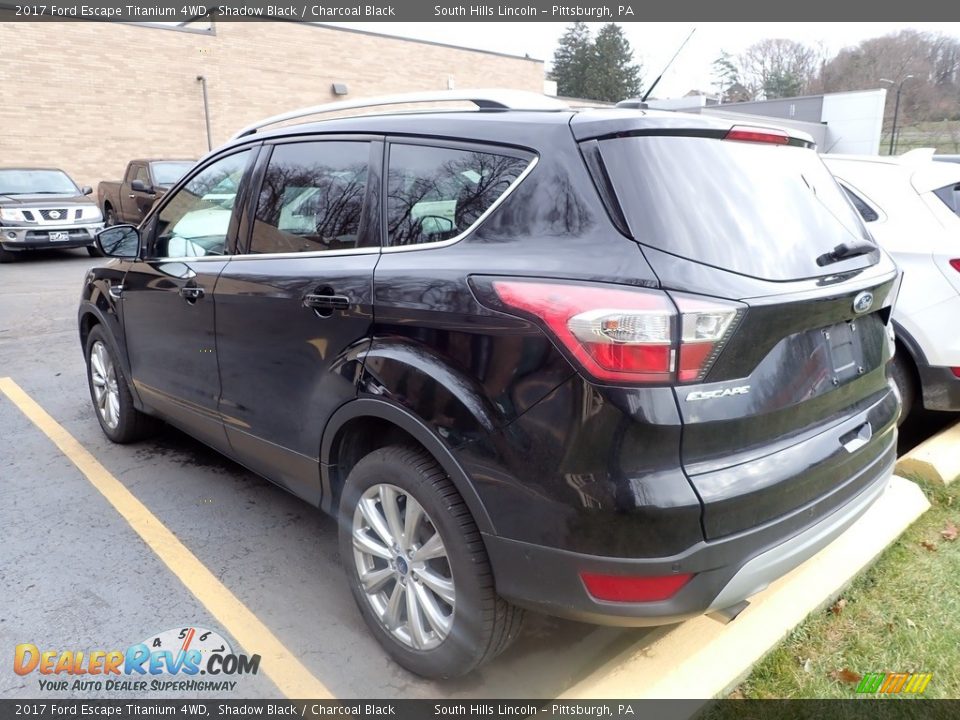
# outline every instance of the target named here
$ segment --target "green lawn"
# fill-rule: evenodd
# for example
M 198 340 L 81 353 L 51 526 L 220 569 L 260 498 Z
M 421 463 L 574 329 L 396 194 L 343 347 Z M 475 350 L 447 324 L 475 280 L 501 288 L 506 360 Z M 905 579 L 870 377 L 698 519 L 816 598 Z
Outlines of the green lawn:
M 749 678 L 730 695 L 734 698 L 855 698 L 855 676 L 870 672 L 930 672 L 934 674 L 923 696 L 930 698 L 960 698 L 960 539 L 948 540 L 940 533 L 952 524 L 960 528 L 960 479 L 947 488 L 919 482 L 932 506 L 869 570 L 860 575 L 842 595 L 838 604 L 810 616 L 755 668 Z

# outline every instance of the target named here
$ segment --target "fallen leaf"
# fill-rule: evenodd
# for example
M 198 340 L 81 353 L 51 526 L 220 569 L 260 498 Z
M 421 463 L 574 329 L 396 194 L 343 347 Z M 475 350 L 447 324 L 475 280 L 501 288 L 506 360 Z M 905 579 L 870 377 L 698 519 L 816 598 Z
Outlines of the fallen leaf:
M 857 683 L 862 679 L 862 675 L 845 668 L 841 670 L 835 670 L 830 673 L 830 677 L 836 680 L 847 683 Z
M 906 618 L 906 624 L 909 628 L 913 629 L 916 629 L 916 623 L 909 618 Z
M 922 547 L 929 551 L 934 552 L 937 550 L 936 546 L 932 543 L 928 541 L 921 541 L 920 544 Z
M 956 540 L 958 536 L 958 530 L 954 523 L 948 520 L 945 529 L 941 531 L 941 535 L 945 540 L 952 541 Z
M 847 602 L 845 598 L 839 598 L 834 604 L 831 608 L 831 612 L 835 615 L 839 616 L 843 610 L 846 606 Z

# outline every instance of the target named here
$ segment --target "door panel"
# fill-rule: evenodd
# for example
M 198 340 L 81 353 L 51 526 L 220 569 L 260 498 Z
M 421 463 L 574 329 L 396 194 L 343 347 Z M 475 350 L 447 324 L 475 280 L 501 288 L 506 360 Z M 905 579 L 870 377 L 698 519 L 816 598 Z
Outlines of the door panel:
M 218 277 L 228 262 L 228 238 L 237 234 L 235 207 L 242 198 L 242 182 L 255 152 L 249 149 L 212 161 L 164 200 L 164 204 L 143 228 L 144 259 L 132 263 L 124 278 L 121 305 L 133 383 L 144 403 L 178 426 L 217 449 L 227 449 L 226 437 L 217 410 L 220 388 L 215 331 L 214 294 Z M 229 185 L 231 192 L 221 192 Z
M 316 505 L 320 500 L 319 448 L 322 432 L 330 415 L 342 404 L 355 397 L 361 366 L 360 356 L 367 343 L 373 315 L 372 277 L 380 253 L 374 202 L 370 196 L 377 192 L 382 144 L 363 139 L 300 142 L 276 145 L 269 158 L 262 157 L 257 174 L 262 178 L 258 200 L 249 213 L 249 252 L 234 259 L 224 270 L 216 287 L 217 333 L 222 390 L 219 408 L 233 453 L 238 460 Z

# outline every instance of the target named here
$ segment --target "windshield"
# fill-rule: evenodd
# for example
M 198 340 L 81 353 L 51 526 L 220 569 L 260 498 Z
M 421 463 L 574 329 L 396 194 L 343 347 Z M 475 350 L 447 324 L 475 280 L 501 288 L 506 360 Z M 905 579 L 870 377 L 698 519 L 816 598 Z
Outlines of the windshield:
M 152 170 L 155 181 L 158 185 L 173 185 L 195 164 L 191 161 L 163 161 L 152 163 Z
M 838 246 L 871 240 L 861 220 L 815 151 L 806 148 L 695 137 L 650 136 L 620 138 L 601 141 L 604 162 L 635 238 L 642 243 L 675 255 L 745 275 L 777 281 L 815 277 L 838 271 L 837 265 L 817 266 L 817 258 Z M 845 260 L 844 270 L 877 262 L 875 252 Z
M 67 195 L 79 195 L 79 189 L 65 173 L 59 170 L 0 170 L 0 195 L 50 194 Z

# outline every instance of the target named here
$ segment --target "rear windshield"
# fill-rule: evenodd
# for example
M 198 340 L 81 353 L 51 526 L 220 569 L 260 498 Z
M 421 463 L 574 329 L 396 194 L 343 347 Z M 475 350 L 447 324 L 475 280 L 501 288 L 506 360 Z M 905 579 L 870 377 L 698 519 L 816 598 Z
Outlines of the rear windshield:
M 952 184 L 938 189 L 934 191 L 937 197 L 946 204 L 951 211 L 960 217 L 960 184 Z
M 634 237 L 644 244 L 680 256 L 737 273 L 772 280 L 787 280 L 814 277 L 865 266 L 878 260 L 874 253 L 819 267 L 815 259 L 841 244 L 870 238 L 860 218 L 816 153 L 806 148 L 689 137 L 647 136 L 610 139 L 601 142 L 603 159 Z

